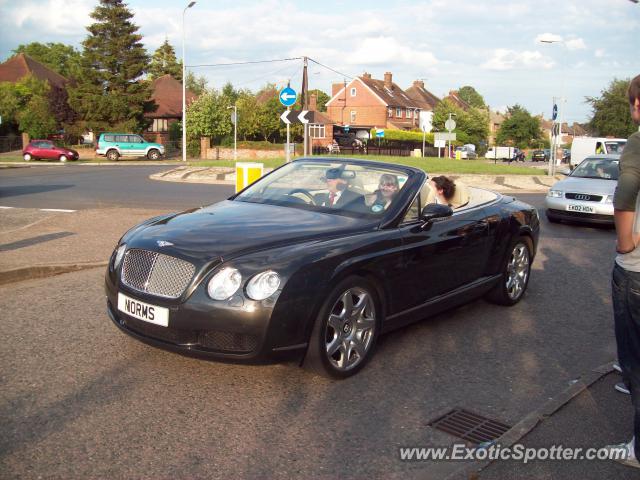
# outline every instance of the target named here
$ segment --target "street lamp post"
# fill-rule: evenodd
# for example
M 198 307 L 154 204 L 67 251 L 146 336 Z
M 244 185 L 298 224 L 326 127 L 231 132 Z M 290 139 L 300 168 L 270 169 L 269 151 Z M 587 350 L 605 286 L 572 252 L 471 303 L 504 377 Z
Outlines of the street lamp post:
M 183 9 L 182 22 L 182 160 L 186 162 L 186 91 L 186 70 L 185 47 L 185 15 L 187 10 L 195 5 L 196 1 L 192 1 Z
M 233 109 L 232 120 L 233 125 L 234 123 L 234 161 L 237 161 L 237 126 L 238 122 L 237 107 L 238 106 L 235 105 L 227 107 L 227 109 Z
M 549 173 L 550 175 L 554 175 L 557 162 L 557 153 L 558 143 L 562 145 L 562 127 L 564 116 L 564 111 L 566 102 L 565 93 L 565 85 L 567 50 L 567 45 L 562 39 L 555 35 L 550 35 L 550 36 L 538 39 L 542 43 L 551 44 L 558 43 L 564 46 L 561 79 L 561 95 L 559 99 L 560 103 L 559 114 L 558 135 L 553 135 L 553 129 L 552 132 L 552 145 L 550 158 Z M 554 106 L 555 104 L 555 96 L 554 98 Z

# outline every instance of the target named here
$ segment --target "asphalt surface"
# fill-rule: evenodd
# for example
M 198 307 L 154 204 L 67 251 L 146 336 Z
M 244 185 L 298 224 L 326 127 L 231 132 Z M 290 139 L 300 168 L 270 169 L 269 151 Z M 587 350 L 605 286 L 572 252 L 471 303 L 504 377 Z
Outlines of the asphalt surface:
M 41 166 L 25 168 L 0 169 L 0 206 L 27 208 L 86 209 L 118 206 L 134 208 L 154 208 L 175 211 L 218 202 L 233 194 L 233 185 L 221 185 L 217 186 L 162 182 L 149 180 L 149 175 L 170 169 L 172 166 L 96 166 L 88 165 Z
M 0 336 L 0 478 L 230 478 L 444 478 L 465 465 L 453 462 L 423 463 L 400 462 L 399 446 L 447 446 L 458 440 L 427 425 L 450 408 L 460 407 L 512 425 L 569 386 L 582 373 L 616 358 L 608 283 L 613 255 L 614 233 L 611 229 L 547 223 L 543 218 L 542 235 L 527 294 L 519 304 L 507 309 L 480 300 L 383 337 L 372 362 L 354 378 L 339 382 L 316 378 L 294 364 L 245 366 L 192 359 L 146 346 L 120 333 L 105 314 L 102 268 L 0 286 Z M 147 180 L 152 167 L 100 168 L 68 166 L 28 172 L 2 171 L 0 175 L 0 206 L 80 209 L 92 200 L 110 208 L 124 205 L 173 210 L 199 204 L 203 198 L 227 198 L 229 186 L 168 184 Z M 30 246 L 8 242 L 11 252 L 27 252 Z M 543 195 L 520 196 L 540 208 Z M 88 248 L 96 242 L 90 238 L 77 248 Z M 50 245 L 73 238 L 52 239 Z M 613 435 L 606 443 L 621 441 Z M 21 209 L 8 214 L 20 217 Z M 104 245 L 104 259 L 111 252 Z

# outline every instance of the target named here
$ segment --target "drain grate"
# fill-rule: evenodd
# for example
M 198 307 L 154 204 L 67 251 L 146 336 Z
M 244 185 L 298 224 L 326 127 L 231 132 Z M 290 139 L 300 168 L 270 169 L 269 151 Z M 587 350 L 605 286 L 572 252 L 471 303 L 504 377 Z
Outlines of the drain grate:
M 511 428 L 510 426 L 505 424 L 462 409 L 454 409 L 441 417 L 429 423 L 429 426 L 476 444 L 492 441 L 498 438 Z

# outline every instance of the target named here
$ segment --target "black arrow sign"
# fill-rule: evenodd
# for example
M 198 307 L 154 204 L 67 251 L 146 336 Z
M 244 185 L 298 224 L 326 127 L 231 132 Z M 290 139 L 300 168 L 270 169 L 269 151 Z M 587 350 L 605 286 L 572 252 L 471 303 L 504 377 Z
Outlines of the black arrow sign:
M 290 111 L 286 111 L 280 116 L 281 120 L 285 123 L 293 124 L 295 123 L 299 124 L 304 123 L 315 123 L 315 112 L 311 111 L 306 111 L 292 110 Z

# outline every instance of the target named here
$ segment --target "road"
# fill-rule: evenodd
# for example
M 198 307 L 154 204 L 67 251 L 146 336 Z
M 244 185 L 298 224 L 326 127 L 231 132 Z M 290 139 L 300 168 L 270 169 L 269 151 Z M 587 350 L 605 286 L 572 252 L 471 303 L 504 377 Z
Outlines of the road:
M 480 300 L 383 337 L 373 361 L 353 379 L 332 382 L 311 375 L 294 364 L 247 366 L 192 359 L 146 346 L 118 332 L 105 313 L 101 268 L 0 287 L 0 335 L 3 339 L 0 355 L 0 477 L 103 478 L 232 478 L 442 478 L 461 467 L 460 462 L 412 463 L 399 461 L 399 446 L 451 445 L 455 438 L 428 427 L 429 422 L 453 407 L 461 407 L 512 425 L 567 386 L 582 373 L 616 358 L 609 291 L 614 232 L 608 229 L 548 224 L 544 219 L 540 244 L 526 296 L 515 308 L 498 307 Z M 227 196 L 230 187 L 156 183 L 146 179 L 153 167 L 96 168 L 76 166 L 33 171 L 3 171 L 0 179 L 1 205 L 82 209 L 88 206 L 167 206 L 168 211 Z M 528 195 L 521 198 L 541 207 L 542 195 Z

